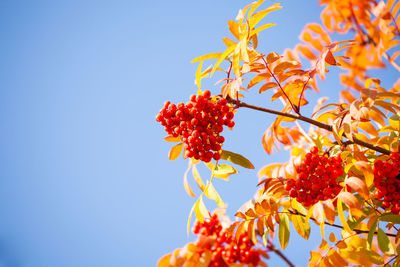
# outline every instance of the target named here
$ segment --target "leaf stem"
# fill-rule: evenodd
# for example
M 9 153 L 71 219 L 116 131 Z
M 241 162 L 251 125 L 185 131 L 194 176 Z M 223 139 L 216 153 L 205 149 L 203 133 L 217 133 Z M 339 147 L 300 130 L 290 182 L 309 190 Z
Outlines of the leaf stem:
M 243 107 L 256 110 L 263 112 L 291 118 L 303 121 L 316 126 L 320 128 L 324 129 L 328 131 L 333 132 L 333 129 L 331 125 L 325 124 L 299 114 L 292 114 L 266 108 L 253 105 L 240 101 L 237 100 L 227 99 L 229 103 L 230 102 L 237 105 L 239 107 Z M 379 152 L 383 154 L 390 155 L 391 151 L 390 151 L 378 146 L 375 146 L 371 144 L 356 138 L 353 138 L 353 143 L 370 149 Z
M 267 69 L 278 85 L 280 89 L 290 104 L 293 110 L 298 114 L 299 114 L 299 108 L 297 107 L 293 104 L 288 96 L 283 89 L 280 83 L 277 79 L 276 77 L 269 67 L 267 62 L 266 61 L 264 57 L 262 58 L 264 62 Z

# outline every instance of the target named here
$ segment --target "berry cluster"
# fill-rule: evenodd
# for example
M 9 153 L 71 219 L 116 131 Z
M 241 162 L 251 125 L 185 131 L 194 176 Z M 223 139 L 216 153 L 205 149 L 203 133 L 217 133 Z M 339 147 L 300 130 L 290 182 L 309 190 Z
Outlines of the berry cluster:
M 313 147 L 310 152 L 305 155 L 305 159 L 300 165 L 296 167 L 297 174 L 297 178 L 288 180 L 285 187 L 291 197 L 295 198 L 305 206 L 311 206 L 318 202 L 336 197 L 342 189 L 337 178 L 343 174 L 342 160 L 340 154 L 335 157 L 328 157 L 324 155 L 318 155 L 318 147 Z
M 240 263 L 251 264 L 256 267 L 260 261 L 260 250 L 255 248 L 253 242 L 248 237 L 246 232 L 242 234 L 237 243 L 234 237 L 223 231 L 222 227 L 216 214 L 207 219 L 202 223 L 198 222 L 195 224 L 193 233 L 203 235 L 214 238 L 212 243 L 208 245 L 207 249 L 210 249 L 212 253 L 211 260 L 209 266 L 214 267 L 227 267 L 232 263 Z
M 184 157 L 193 157 L 197 160 L 208 162 L 212 159 L 219 160 L 221 156 L 219 152 L 225 139 L 220 134 L 223 130 L 224 125 L 232 128 L 235 124 L 233 120 L 234 115 L 226 100 L 222 98 L 218 100 L 211 99 L 211 93 L 207 90 L 201 95 L 192 95 L 186 104 L 180 103 L 176 105 L 166 101 L 164 105 L 156 117 L 156 121 L 160 122 L 164 126 L 167 133 L 175 137 L 180 136 L 185 145 Z
M 396 153 L 392 152 L 388 161 L 383 162 L 383 161 L 378 159 L 374 163 L 374 184 L 377 189 L 375 193 L 376 198 L 383 199 L 382 204 L 382 208 L 387 209 L 391 209 L 392 214 L 400 214 L 400 172 L 399 174 L 400 166 L 400 153 Z

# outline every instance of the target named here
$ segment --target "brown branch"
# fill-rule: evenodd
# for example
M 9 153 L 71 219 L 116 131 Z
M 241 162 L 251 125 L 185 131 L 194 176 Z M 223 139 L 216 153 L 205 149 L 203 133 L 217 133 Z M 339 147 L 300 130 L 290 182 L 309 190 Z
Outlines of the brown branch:
M 316 126 L 320 128 L 324 129 L 328 131 L 333 132 L 333 129 L 331 125 L 325 124 L 304 116 L 297 114 L 292 114 L 270 109 L 252 105 L 244 102 L 235 100 L 228 99 L 227 98 L 228 102 L 236 104 L 239 107 L 244 107 L 272 114 L 278 115 L 295 119 L 303 121 Z M 378 146 L 375 146 L 371 144 L 356 138 L 355 139 L 354 137 L 352 142 L 356 144 L 370 149 L 379 152 L 383 154 L 390 155 L 391 151 L 390 151 Z
M 366 230 L 356 229 L 351 230 L 359 234 L 369 234 L 369 231 Z M 329 225 L 336 228 L 343 229 L 343 226 L 335 224 L 330 224 L 329 222 L 325 221 L 324 223 L 327 225 Z M 307 216 L 301 213 L 296 210 L 293 211 L 291 210 L 288 211 L 294 215 L 299 215 L 303 217 L 305 217 Z M 387 236 L 396 237 L 396 234 L 389 233 L 385 233 Z M 311 217 L 309 218 L 315 222 L 317 221 L 313 218 Z M 376 235 L 379 233 L 376 231 L 375 230 L 374 235 Z
M 295 267 L 295 266 L 283 253 L 270 242 L 269 242 L 267 246 L 267 248 L 271 251 L 272 251 L 278 255 L 282 259 L 291 267 Z

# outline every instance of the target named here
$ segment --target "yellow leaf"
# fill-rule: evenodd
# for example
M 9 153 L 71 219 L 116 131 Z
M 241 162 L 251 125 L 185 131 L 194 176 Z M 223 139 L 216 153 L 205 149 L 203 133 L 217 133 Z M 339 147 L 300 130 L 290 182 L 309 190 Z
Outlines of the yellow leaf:
M 343 225 L 343 229 L 349 233 L 351 233 L 352 232 L 348 224 L 343 212 L 342 202 L 340 198 L 337 198 L 337 207 L 339 218 Z
M 224 150 L 222 150 L 221 157 L 221 159 L 229 161 L 233 163 L 249 169 L 254 169 L 254 167 L 252 163 L 247 159 L 241 155 L 236 153 Z
M 251 38 L 254 35 L 259 33 L 259 32 L 271 27 L 277 25 L 274 23 L 267 23 L 269 24 L 265 24 L 251 31 L 250 36 Z
M 190 164 L 187 170 L 184 175 L 184 188 L 187 194 L 192 197 L 195 197 L 195 195 L 190 187 L 190 186 L 187 180 L 187 174 L 191 167 L 191 166 Z
M 253 3 L 253 4 L 247 15 L 248 18 L 252 18 L 251 17 L 254 12 L 265 0 L 260 0 L 258 1 Z
M 220 208 L 226 208 L 226 207 L 220 196 L 214 187 L 211 182 L 208 182 L 205 192 L 205 195 L 210 199 L 214 200 Z
M 312 251 L 311 250 L 310 255 L 311 256 L 309 262 L 316 262 L 320 260 L 321 256 L 322 255 L 318 252 Z
M 198 221 L 203 222 L 205 218 L 209 218 L 209 214 L 204 204 L 202 197 L 200 195 L 200 198 L 196 202 L 194 208 L 194 212 Z
M 192 170 L 192 174 L 199 188 L 203 191 L 204 191 L 206 187 L 200 176 L 200 175 L 195 165 L 193 165 Z
M 284 213 L 280 216 L 280 220 L 278 233 L 279 237 L 279 241 L 281 245 L 282 249 L 285 249 L 288 243 L 290 235 L 289 224 L 288 214 Z
M 239 28 L 239 23 L 231 20 L 228 21 L 228 26 L 230 31 L 235 38 L 239 40 L 240 39 Z
M 174 161 L 172 160 L 176 160 L 180 154 L 183 148 L 184 143 L 180 143 L 176 145 L 171 148 L 169 152 L 169 160 Z
M 211 77 L 215 71 L 220 64 L 228 55 L 234 51 L 237 45 L 233 45 L 231 46 L 225 50 L 225 52 L 221 55 L 216 63 L 213 68 L 210 75 Z
M 235 45 L 238 43 L 226 37 L 223 37 L 223 41 L 226 46 L 229 47 L 233 45 Z
M 164 138 L 165 141 L 170 142 L 180 142 L 181 140 L 181 138 L 179 137 L 168 136 Z
M 265 16 L 271 12 L 282 8 L 283 7 L 279 6 L 280 4 L 280 3 L 275 3 L 277 4 L 272 5 L 266 9 L 258 12 L 254 13 L 254 15 L 249 19 L 250 27 L 251 28 L 255 27 Z
M 197 69 L 195 76 L 196 80 L 196 84 L 200 90 L 201 88 L 201 70 L 203 62 L 204 61 L 200 61 L 200 62 Z
M 196 58 L 191 61 L 190 63 L 193 63 L 206 60 L 209 59 L 213 59 L 220 58 L 222 55 L 222 53 L 209 53 L 211 54 L 207 54 Z

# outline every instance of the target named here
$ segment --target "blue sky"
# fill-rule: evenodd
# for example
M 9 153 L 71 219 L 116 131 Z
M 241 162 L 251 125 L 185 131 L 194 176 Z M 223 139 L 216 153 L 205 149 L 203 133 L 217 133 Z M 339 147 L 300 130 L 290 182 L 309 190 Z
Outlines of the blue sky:
M 194 200 L 185 194 L 181 179 L 188 163 L 181 158 L 174 162 L 169 161 L 167 155 L 171 144 L 162 140 L 165 134 L 154 118 L 164 101 L 183 102 L 195 92 L 194 75 L 197 65 L 189 63 L 191 59 L 204 54 L 223 50 L 222 37 L 228 35 L 227 20 L 235 18 L 238 10 L 250 2 L 233 0 L 177 1 L 1 1 L 0 6 L 1 61 L 0 66 L 0 178 L 0 267 L 154 266 L 162 255 L 194 239 L 186 235 L 187 217 Z M 234 130 L 226 134 L 225 149 L 243 154 L 254 163 L 256 170 L 240 169 L 230 182 L 216 181 L 215 186 L 229 207 L 228 214 L 232 215 L 256 190 L 257 170 L 266 164 L 287 159 L 287 152 L 270 156 L 264 153 L 261 144 L 261 135 L 274 118 L 253 111 L 240 110 L 235 118 L 236 125 Z M 274 22 L 278 25 L 265 31 L 260 40 L 260 49 L 265 53 L 295 46 L 304 23 L 319 20 L 319 8 L 316 1 L 282 1 L 284 8 L 267 17 L 265 23 Z M 317 245 L 318 230 L 314 230 L 310 243 L 300 239 L 294 233 L 286 253 L 296 264 L 305 266 L 309 256 L 306 252 Z M 269 97 L 248 92 L 248 102 L 268 106 Z M 333 82 L 325 87 L 323 93 L 336 97 L 337 91 Z M 269 266 L 281 266 L 280 259 L 272 256 Z M 214 93 L 219 92 L 213 81 L 207 84 Z M 275 2 L 268 0 L 264 7 Z

